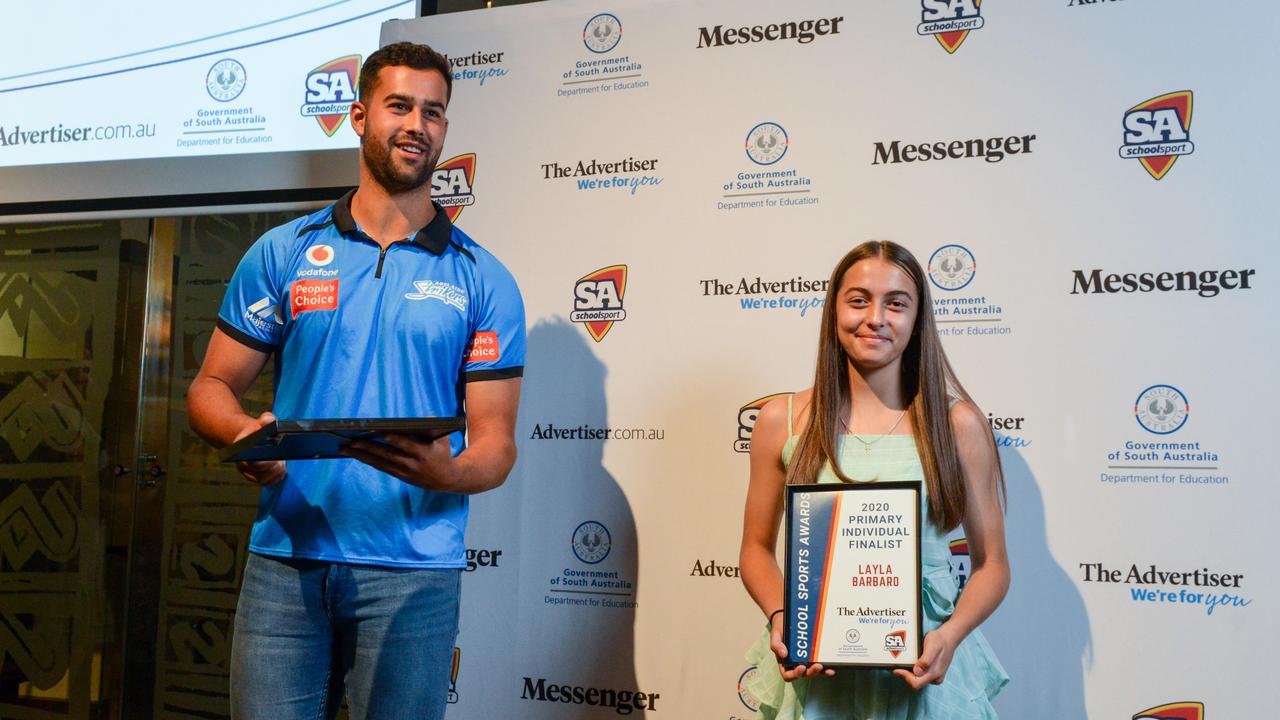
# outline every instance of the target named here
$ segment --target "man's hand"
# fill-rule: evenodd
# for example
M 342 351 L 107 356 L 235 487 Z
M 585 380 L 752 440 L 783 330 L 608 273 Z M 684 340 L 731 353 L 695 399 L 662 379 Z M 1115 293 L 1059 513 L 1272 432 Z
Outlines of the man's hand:
M 438 492 L 457 492 L 458 469 L 456 460 L 452 457 L 449 436 L 445 435 L 432 441 L 425 441 L 406 434 L 389 433 L 384 436 L 385 442 L 362 440 L 355 440 L 345 447 L 344 451 L 352 457 L 417 487 Z
M 278 461 L 267 461 L 237 462 L 236 466 L 238 471 L 251 482 L 260 486 L 267 486 L 275 484 L 285 476 L 285 462 Z M 237 441 L 255 432 L 266 425 L 275 421 L 275 416 L 270 411 L 266 411 L 255 420 L 251 419 L 235 437 L 233 441 Z

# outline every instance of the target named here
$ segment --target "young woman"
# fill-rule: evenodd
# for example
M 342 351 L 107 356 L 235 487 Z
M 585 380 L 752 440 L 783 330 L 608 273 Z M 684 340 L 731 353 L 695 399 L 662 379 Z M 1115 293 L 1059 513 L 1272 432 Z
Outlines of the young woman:
M 996 717 L 990 701 L 1009 679 L 977 627 L 1001 603 L 1010 582 L 1002 512 L 1003 479 L 991 429 L 955 377 L 938 338 L 924 271 L 908 250 L 890 241 L 871 241 L 852 249 L 834 269 L 822 316 L 814 387 L 767 404 L 760 412 L 752 435 L 751 468 L 740 557 L 741 576 L 749 593 L 769 619 L 769 627 L 747 655 L 758 671 L 749 688 L 761 701 L 760 717 L 768 719 L 949 720 Z M 777 663 L 788 654 L 782 639 L 783 578 L 775 554 L 786 483 L 878 481 L 923 480 L 922 576 L 925 634 L 922 655 L 912 670 L 824 669 L 820 664 L 784 669 Z M 946 533 L 963 524 L 973 566 L 961 596 L 949 573 Z

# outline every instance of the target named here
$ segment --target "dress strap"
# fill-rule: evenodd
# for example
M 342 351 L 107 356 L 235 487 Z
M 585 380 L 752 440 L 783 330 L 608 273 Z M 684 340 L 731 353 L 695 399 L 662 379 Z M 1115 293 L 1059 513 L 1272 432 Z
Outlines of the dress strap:
M 787 438 L 791 437 L 793 434 L 793 405 L 794 393 L 792 393 L 787 395 Z

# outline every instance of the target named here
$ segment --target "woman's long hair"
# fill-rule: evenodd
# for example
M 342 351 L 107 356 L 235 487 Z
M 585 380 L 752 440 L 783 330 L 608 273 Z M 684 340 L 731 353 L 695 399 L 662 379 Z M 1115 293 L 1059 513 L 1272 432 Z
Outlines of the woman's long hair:
M 842 414 L 852 403 L 848 371 L 851 363 L 836 335 L 836 313 L 840 286 L 846 272 L 860 260 L 879 257 L 898 266 L 914 283 L 918 304 L 912 336 L 902 356 L 901 380 L 927 489 L 930 522 L 945 532 L 956 528 L 965 516 L 967 496 L 949 411 L 952 398 L 972 402 L 950 366 L 937 333 L 928 284 L 920 264 L 906 248 L 889 241 L 867 241 L 846 254 L 833 270 L 822 314 L 816 373 L 806 428 L 802 433 L 786 478 L 791 483 L 815 483 L 822 467 L 830 467 L 842 482 L 855 482 L 831 459 L 839 457 L 836 450 Z M 1004 493 L 1004 480 L 996 452 L 996 472 L 1002 497 Z M 994 436 L 988 426 L 985 430 L 994 450 Z

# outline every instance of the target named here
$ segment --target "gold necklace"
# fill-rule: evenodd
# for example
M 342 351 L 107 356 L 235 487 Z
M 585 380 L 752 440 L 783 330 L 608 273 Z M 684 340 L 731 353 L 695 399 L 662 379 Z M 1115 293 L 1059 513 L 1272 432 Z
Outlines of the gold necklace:
M 874 440 L 868 441 L 858 435 L 853 433 L 843 417 L 840 417 L 841 424 L 849 435 L 860 442 L 864 448 L 864 454 L 869 455 L 871 446 L 885 437 L 891 434 L 901 422 L 910 408 L 906 408 L 898 417 L 886 432 L 877 436 Z

